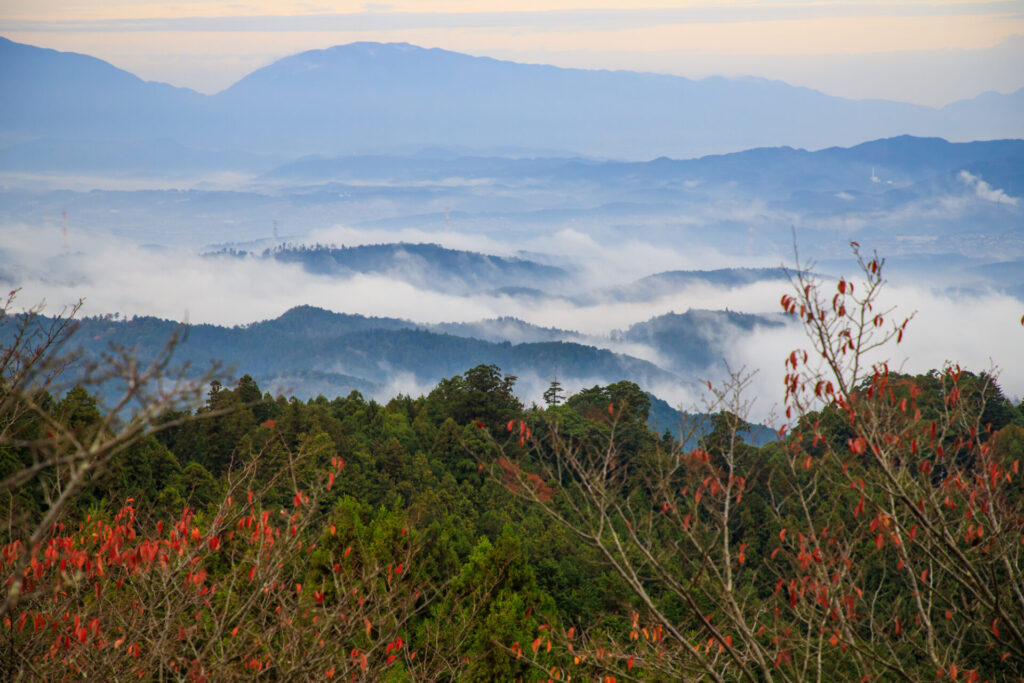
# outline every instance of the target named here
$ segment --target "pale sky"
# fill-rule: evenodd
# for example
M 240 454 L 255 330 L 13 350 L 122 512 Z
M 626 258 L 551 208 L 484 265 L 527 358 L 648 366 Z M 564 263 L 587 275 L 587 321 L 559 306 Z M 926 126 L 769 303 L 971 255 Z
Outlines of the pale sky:
M 1024 86 L 1024 0 L 721 0 L 717 1 L 637 0 L 635 8 L 626 0 L 514 0 L 502 3 L 467 0 L 392 0 L 386 4 L 336 0 L 285 3 L 278 0 L 241 0 L 223 3 L 206 0 L 0 0 L 0 35 L 19 42 L 97 56 L 149 80 L 159 80 L 209 93 L 223 89 L 249 72 L 288 54 L 356 41 L 404 42 L 517 61 L 586 68 L 631 69 L 700 78 L 712 75 L 755 75 L 812 87 L 834 95 L 856 98 L 876 97 L 939 106 L 989 90 L 1009 92 Z

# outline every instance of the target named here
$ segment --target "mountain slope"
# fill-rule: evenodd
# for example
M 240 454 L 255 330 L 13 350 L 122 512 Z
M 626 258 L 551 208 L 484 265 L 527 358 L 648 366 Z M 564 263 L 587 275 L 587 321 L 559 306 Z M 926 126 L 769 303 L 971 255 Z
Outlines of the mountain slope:
M 0 108 L 0 140 L 10 143 L 43 137 L 134 140 L 167 137 L 189 138 L 189 129 L 199 122 L 206 97 L 192 90 L 143 80 L 104 61 L 82 54 L 61 52 L 20 44 L 0 37 L 0 89 L 5 105 Z
M 662 360 L 663 367 L 685 375 L 703 371 L 721 362 L 728 346 L 741 336 L 751 334 L 758 328 L 780 327 L 786 322 L 778 317 L 723 311 L 699 310 L 692 309 L 682 314 L 668 313 L 631 326 L 627 329 L 613 334 L 613 340 L 646 345 L 654 349 Z
M 339 393 L 393 385 L 398 378 L 424 387 L 479 364 L 496 364 L 505 372 L 544 383 L 557 376 L 562 381 L 580 380 L 609 383 L 627 379 L 646 385 L 681 382 L 680 378 L 646 361 L 581 344 L 555 341 L 515 344 L 435 333 L 404 321 L 333 313 L 305 305 L 289 311 L 276 319 L 233 328 L 194 324 L 175 354 L 175 361 L 201 368 L 214 357 L 235 368 L 238 374 L 249 373 L 268 386 L 289 387 L 299 395 L 314 395 L 324 390 L 309 391 L 305 383 L 336 387 Z M 74 342 L 81 345 L 86 358 L 95 359 L 113 343 L 132 348 L 142 363 L 154 357 L 179 324 L 150 317 L 138 317 L 128 320 L 89 318 L 82 320 Z
M 249 75 L 214 97 L 222 111 L 260 111 L 264 115 L 246 128 L 222 131 L 228 137 L 275 134 L 297 148 L 308 148 L 307 137 L 313 133 L 326 147 L 364 149 L 366 140 L 387 139 L 391 145 L 544 146 L 612 156 L 692 155 L 703 152 L 728 151 L 768 144 L 788 144 L 816 147 L 914 130 L 935 110 L 901 103 L 846 100 L 768 80 L 711 78 L 700 81 L 665 75 L 571 69 L 514 63 L 403 44 L 356 43 L 289 56 Z
M 563 283 L 569 277 L 566 270 L 520 258 L 504 257 L 462 250 L 449 249 L 432 243 L 389 243 L 346 247 L 324 246 L 284 246 L 262 252 L 260 258 L 301 265 L 309 273 L 338 277 L 349 277 L 355 274 L 376 274 L 407 282 L 421 288 L 461 294 L 470 294 L 497 288 L 531 285 L 553 287 Z M 212 255 L 248 256 L 246 252 L 221 251 Z

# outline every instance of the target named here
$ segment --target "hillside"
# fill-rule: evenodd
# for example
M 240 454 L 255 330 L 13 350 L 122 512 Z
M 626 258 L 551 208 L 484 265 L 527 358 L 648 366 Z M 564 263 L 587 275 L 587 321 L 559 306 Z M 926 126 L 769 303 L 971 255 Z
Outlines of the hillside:
M 413 284 L 421 288 L 466 294 L 494 288 L 530 285 L 548 287 L 554 287 L 565 282 L 569 274 L 563 269 L 518 258 L 508 258 L 475 252 L 445 248 L 436 244 L 391 243 L 348 247 L 323 246 L 283 246 L 263 251 L 258 257 L 284 263 L 296 263 L 309 273 L 337 277 L 346 277 L 357 273 L 384 275 Z M 243 252 L 234 254 L 243 257 L 247 255 Z
M 311 307 L 299 307 L 273 320 L 232 328 L 204 325 L 189 325 L 186 339 L 175 354 L 176 362 L 201 366 L 216 357 L 240 373 L 248 372 L 264 384 L 287 388 L 296 395 L 307 397 L 322 393 L 325 386 L 335 395 L 393 385 L 402 378 L 421 387 L 480 364 L 495 364 L 505 372 L 522 377 L 525 388 L 535 390 L 556 377 L 563 381 L 614 382 L 626 379 L 645 385 L 681 382 L 680 378 L 648 362 L 579 343 L 553 341 L 513 344 L 433 332 L 404 321 L 333 313 Z M 95 359 L 112 343 L 131 348 L 144 361 L 154 357 L 179 324 L 146 316 L 129 319 L 83 318 L 78 335 L 85 357 Z

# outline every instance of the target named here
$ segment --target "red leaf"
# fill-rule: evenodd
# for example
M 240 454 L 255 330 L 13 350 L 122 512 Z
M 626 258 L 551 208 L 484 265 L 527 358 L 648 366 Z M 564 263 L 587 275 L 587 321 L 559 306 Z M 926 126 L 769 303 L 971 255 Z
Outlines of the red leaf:
M 634 662 L 634 658 L 632 655 L 628 657 L 627 664 L 627 670 L 631 670 L 633 668 Z
M 875 540 L 875 544 L 877 549 L 881 550 L 884 545 L 884 539 L 882 534 L 878 534 Z
M 609 403 L 608 409 L 609 415 L 614 415 L 614 405 L 613 403 Z

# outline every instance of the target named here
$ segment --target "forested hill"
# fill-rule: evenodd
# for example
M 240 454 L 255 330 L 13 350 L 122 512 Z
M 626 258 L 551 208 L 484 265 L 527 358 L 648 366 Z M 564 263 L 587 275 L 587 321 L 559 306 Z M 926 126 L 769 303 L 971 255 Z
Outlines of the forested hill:
M 845 412 L 831 407 L 801 418 L 801 430 L 777 442 L 755 447 L 732 438 L 746 426 L 724 411 L 709 417 L 702 436 L 686 446 L 646 428 L 656 404 L 630 381 L 589 388 L 529 409 L 514 395 L 515 381 L 492 366 L 478 366 L 443 380 L 419 397 L 399 396 L 383 404 L 354 395 L 305 401 L 269 395 L 248 375 L 229 386 L 214 384 L 196 412 L 161 414 L 162 431 L 121 444 L 93 397 L 81 386 L 46 400 L 48 420 L 23 410 L 0 441 L 0 476 L 23 475 L 38 461 L 32 445 L 55 443 L 54 433 L 113 449 L 50 523 L 52 478 L 24 475 L 9 491 L 13 514 L 0 529 L 0 568 L 26 578 L 3 632 L 10 643 L 0 669 L 14 680 L 27 664 L 45 680 L 59 680 L 75 666 L 86 680 L 112 680 L 120 670 L 173 679 L 191 667 L 215 680 L 247 680 L 257 666 L 273 680 L 344 680 L 545 681 L 553 669 L 580 680 L 698 680 L 693 641 L 662 636 L 663 622 L 702 639 L 702 623 L 722 624 L 749 642 L 765 620 L 765 644 L 778 640 L 792 653 L 823 621 L 836 641 L 815 658 L 823 680 L 845 680 L 853 666 L 901 666 L 908 681 L 932 676 L 932 663 L 923 650 L 899 649 L 891 660 L 864 665 L 840 645 L 885 639 L 895 650 L 922 637 L 915 623 L 922 583 L 934 602 L 944 655 L 975 667 L 990 681 L 1024 673 L 1024 660 L 1003 635 L 1021 619 L 1010 609 L 995 618 L 1021 584 L 1019 459 L 1024 456 L 1024 413 L 1005 398 L 989 377 L 956 369 L 954 390 L 943 391 L 953 373 L 893 377 L 893 396 L 876 394 L 874 407 L 917 406 L 898 417 L 909 434 L 939 434 L 928 456 L 899 470 L 904 479 L 919 476 L 930 520 L 958 529 L 938 515 L 958 513 L 963 534 L 947 534 L 961 564 L 935 562 L 930 529 L 915 516 L 902 517 L 866 458 L 850 457 L 861 441 Z M 962 572 L 994 577 L 995 607 L 969 601 L 954 578 Z M 944 413 L 967 404 L 983 448 L 945 432 Z M 932 466 L 966 468 L 979 450 L 988 456 L 974 478 L 956 472 L 945 486 Z M 28 573 L 10 570 L 36 524 L 51 536 L 29 548 Z M 851 604 L 856 632 L 834 636 L 833 624 Z M 841 581 L 835 602 L 835 619 L 818 607 L 825 588 Z M 839 527 L 847 540 L 806 546 L 814 534 Z M 803 680 L 805 672 L 776 655 L 787 680 Z M 110 322 L 83 321 L 82 336 Z M 810 478 L 834 461 L 835 476 Z
M 513 344 L 433 332 L 408 321 L 334 313 L 306 306 L 293 309 L 276 319 L 233 328 L 194 324 L 185 329 L 186 337 L 175 355 L 176 361 L 204 365 L 214 358 L 234 367 L 238 374 L 249 373 L 269 388 L 287 389 L 300 396 L 344 395 L 353 389 L 375 393 L 401 376 L 423 387 L 479 364 L 494 364 L 504 371 L 545 386 L 554 378 L 564 381 L 577 379 L 590 384 L 630 380 L 645 386 L 683 381 L 677 376 L 643 360 L 578 343 L 555 341 Z M 82 319 L 76 339 L 87 357 L 96 357 L 112 343 L 131 348 L 143 360 L 153 357 L 180 326 L 175 322 L 146 316 L 123 320 L 104 317 Z M 305 386 L 306 379 L 316 384 Z
M 504 257 L 470 251 L 450 249 L 431 243 L 390 243 L 345 247 L 322 245 L 302 246 L 286 245 L 262 251 L 257 257 L 284 263 L 296 263 L 309 273 L 341 277 L 362 273 L 386 275 L 426 288 L 458 293 L 471 293 L 503 287 L 530 286 L 552 287 L 564 282 L 569 275 L 564 269 L 524 259 Z M 247 251 L 217 251 L 213 255 L 231 254 L 243 258 L 251 255 Z
M 728 347 L 742 336 L 759 328 L 776 328 L 785 325 L 785 320 L 779 316 L 750 314 L 731 311 L 697 310 L 692 309 L 682 314 L 672 312 L 632 325 L 626 330 L 613 332 L 612 339 L 645 345 L 656 349 L 665 367 L 673 371 L 687 374 L 701 371 L 722 361 Z
M 655 300 L 661 297 L 675 293 L 689 287 L 701 286 L 728 289 L 749 285 L 761 281 L 770 281 L 775 282 L 785 280 L 787 276 L 784 268 L 724 268 L 711 270 L 678 270 L 659 272 L 622 285 L 590 291 L 576 297 L 577 302 L 587 304 L 605 301 L 638 302 Z

